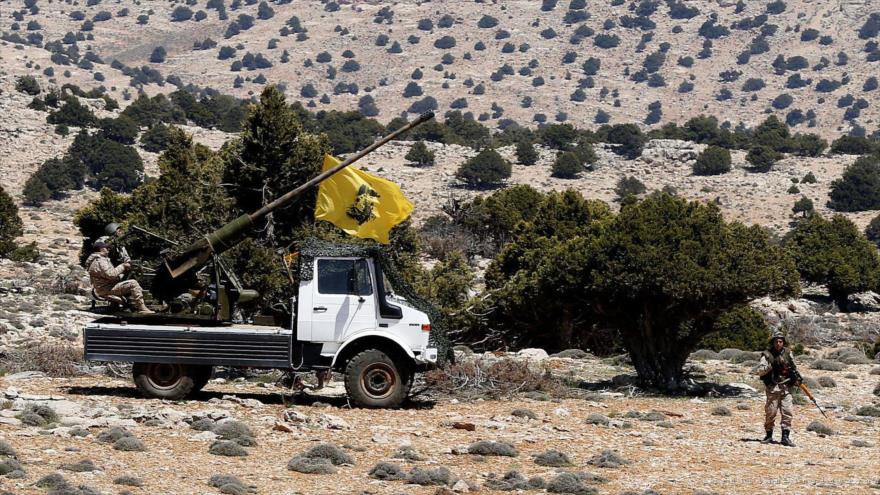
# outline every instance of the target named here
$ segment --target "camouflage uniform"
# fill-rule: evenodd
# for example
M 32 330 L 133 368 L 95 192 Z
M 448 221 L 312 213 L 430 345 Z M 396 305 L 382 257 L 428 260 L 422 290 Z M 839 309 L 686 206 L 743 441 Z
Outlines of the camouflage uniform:
M 102 242 L 108 244 L 110 247 L 110 258 L 121 263 L 131 262 L 131 259 L 124 245 L 114 236 L 109 236 L 105 235 L 97 239 L 96 242 Z
M 126 297 L 134 308 L 144 308 L 143 291 L 137 280 L 121 280 L 126 269 L 121 265 L 114 267 L 109 258 L 101 253 L 97 252 L 89 256 L 85 263 L 94 289 L 97 295 L 103 297 L 110 295 Z
M 784 335 L 776 334 L 771 340 L 771 346 L 769 350 L 762 352 L 760 361 L 753 371 L 755 374 L 759 375 L 765 386 L 766 401 L 765 406 L 765 430 L 767 434 L 763 442 L 770 443 L 777 413 L 781 414 L 782 444 L 793 446 L 789 438 L 793 416 L 793 400 L 791 392 L 799 387 L 801 378 L 788 347 L 784 347 L 778 353 L 773 347 L 773 341 L 781 337 L 785 343 Z

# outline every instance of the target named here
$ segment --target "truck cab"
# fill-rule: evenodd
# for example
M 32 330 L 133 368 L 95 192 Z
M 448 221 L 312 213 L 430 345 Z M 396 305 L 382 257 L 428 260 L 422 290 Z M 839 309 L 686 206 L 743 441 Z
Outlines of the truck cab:
M 354 404 L 364 407 L 397 407 L 408 395 L 415 374 L 437 363 L 438 352 L 431 339 L 431 322 L 427 314 L 391 292 L 380 263 L 374 257 L 352 253 L 342 256 L 328 256 L 305 251 L 300 255 L 298 291 L 292 301 L 293 314 L 281 325 L 269 326 L 239 323 L 224 323 L 207 326 L 198 320 L 187 322 L 178 318 L 166 322 L 157 317 L 148 319 L 105 317 L 88 324 L 83 333 L 86 360 L 133 362 L 134 382 L 145 396 L 169 399 L 182 399 L 201 389 L 210 377 L 213 366 L 229 366 L 276 369 L 292 372 L 314 371 L 325 374 L 335 370 L 343 375 L 347 394 Z

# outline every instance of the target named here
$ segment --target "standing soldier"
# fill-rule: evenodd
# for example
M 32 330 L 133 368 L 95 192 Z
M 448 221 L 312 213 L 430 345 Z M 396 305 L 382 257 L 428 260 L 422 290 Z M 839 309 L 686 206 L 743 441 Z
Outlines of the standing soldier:
M 762 443 L 771 443 L 777 411 L 781 414 L 782 446 L 795 447 L 790 438 L 790 433 L 793 415 L 792 410 L 793 401 L 791 393 L 791 389 L 797 389 L 802 379 L 795 364 L 790 351 L 786 346 L 786 340 L 782 332 L 775 332 L 770 341 L 770 348 L 762 353 L 760 361 L 753 372 L 760 376 L 765 385 L 766 398 L 765 409 L 765 427 L 766 435 Z

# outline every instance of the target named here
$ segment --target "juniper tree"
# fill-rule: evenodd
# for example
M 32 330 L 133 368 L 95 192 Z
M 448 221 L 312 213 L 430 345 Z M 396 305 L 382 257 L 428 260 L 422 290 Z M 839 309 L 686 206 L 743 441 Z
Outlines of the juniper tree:
M 876 289 L 880 276 L 880 261 L 876 249 L 849 219 L 839 214 L 835 215 L 829 220 L 818 214 L 814 214 L 798 223 L 785 239 L 785 245 L 792 253 L 802 278 L 809 283 L 822 284 L 826 286 L 830 295 L 841 308 L 845 307 L 847 296 L 854 293 Z
M 418 166 L 433 166 L 435 162 L 435 153 L 429 150 L 423 141 L 420 140 L 414 143 L 408 152 L 405 156 L 406 160 Z
M 533 165 L 537 162 L 539 155 L 532 142 L 527 140 L 521 140 L 517 142 L 515 149 L 518 163 L 525 165 Z
M 18 209 L 11 197 L 7 193 L 0 184 L 0 258 L 6 257 L 16 249 L 15 239 L 19 236 L 23 234 L 23 223 L 18 214 Z

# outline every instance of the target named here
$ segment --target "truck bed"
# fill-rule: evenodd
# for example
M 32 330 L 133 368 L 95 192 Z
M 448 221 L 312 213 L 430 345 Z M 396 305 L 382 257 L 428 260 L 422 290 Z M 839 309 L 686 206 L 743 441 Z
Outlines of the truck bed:
M 291 368 L 292 331 L 288 329 L 250 325 L 235 325 L 220 327 L 181 326 L 132 323 L 115 323 L 93 322 L 86 326 L 83 333 L 85 360 L 96 361 L 196 364 L 264 368 Z

